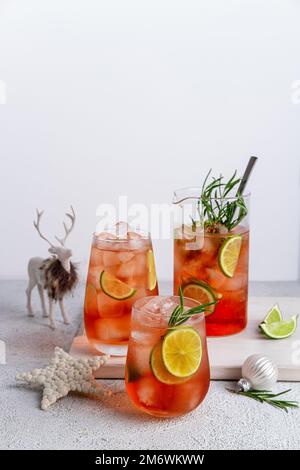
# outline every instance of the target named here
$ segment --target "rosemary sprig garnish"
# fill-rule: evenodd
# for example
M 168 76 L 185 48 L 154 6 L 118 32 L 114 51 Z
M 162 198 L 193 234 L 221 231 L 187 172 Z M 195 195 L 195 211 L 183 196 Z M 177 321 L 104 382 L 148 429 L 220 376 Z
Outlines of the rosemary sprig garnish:
M 286 413 L 291 408 L 298 408 L 299 406 L 298 401 L 279 400 L 276 398 L 291 391 L 291 389 L 286 390 L 279 393 L 275 394 L 270 391 L 264 390 L 255 390 L 243 391 L 235 390 L 227 388 L 228 391 L 237 394 L 251 398 L 262 403 L 266 403 L 276 408 L 284 410 Z
M 197 227 L 197 223 L 195 219 L 191 216 L 190 216 L 192 223 L 192 231 L 195 232 Z
M 171 315 L 168 324 L 169 327 L 176 327 L 186 322 L 192 316 L 206 311 L 209 306 L 216 304 L 216 301 L 210 302 L 211 303 L 202 304 L 187 310 L 184 309 L 184 299 L 181 286 L 179 288 L 180 304 L 176 306 Z
M 206 176 L 203 183 L 198 203 L 198 211 L 200 222 L 205 224 L 206 228 L 212 231 L 218 231 L 220 226 L 224 226 L 229 231 L 239 224 L 243 218 L 247 215 L 247 208 L 243 196 L 237 191 L 234 195 L 234 199 L 228 199 L 241 182 L 241 178 L 236 178 L 236 170 L 228 182 L 224 181 L 224 178 L 221 174 L 218 178 L 212 177 L 212 181 L 209 182 L 210 170 Z

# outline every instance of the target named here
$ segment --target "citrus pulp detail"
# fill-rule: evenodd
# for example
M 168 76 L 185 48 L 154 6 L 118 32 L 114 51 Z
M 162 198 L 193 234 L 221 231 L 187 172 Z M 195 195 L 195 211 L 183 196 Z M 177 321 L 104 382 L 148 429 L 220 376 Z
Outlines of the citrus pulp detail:
M 103 292 L 110 297 L 116 300 L 125 300 L 130 298 L 136 293 L 136 289 L 129 286 L 117 278 L 111 275 L 107 271 L 102 271 L 100 275 L 100 285 Z
M 191 327 L 179 327 L 171 330 L 167 333 L 162 342 L 162 350 L 161 348 L 163 362 L 168 372 L 174 376 L 180 378 L 185 378 L 189 377 L 197 371 L 200 365 L 202 357 L 202 344 L 201 337 L 195 329 Z
M 222 271 L 227 277 L 233 277 L 238 263 L 242 242 L 242 235 L 235 235 L 231 236 L 224 241 L 220 248 L 219 255 L 219 264 Z

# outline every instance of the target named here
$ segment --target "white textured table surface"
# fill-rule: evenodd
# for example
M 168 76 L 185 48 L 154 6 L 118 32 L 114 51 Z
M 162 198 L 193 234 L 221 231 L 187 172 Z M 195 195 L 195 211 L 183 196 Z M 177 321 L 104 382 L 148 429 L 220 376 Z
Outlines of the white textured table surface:
M 75 296 L 66 302 L 73 318 L 72 327 L 59 324 L 59 328 L 53 333 L 47 326 L 46 320 L 41 318 L 40 311 L 33 320 L 26 317 L 25 308 L 25 281 L 11 282 L 1 281 L 0 286 L 0 340 L 6 341 L 7 355 L 7 365 L 0 365 L 0 449 L 9 449 L 143 449 L 300 449 L 300 410 L 294 410 L 288 414 L 248 399 L 231 394 L 224 389 L 229 382 L 212 382 L 209 393 L 201 406 L 191 414 L 174 420 L 160 420 L 149 417 L 134 409 L 125 394 L 122 381 L 118 382 L 120 391 L 104 401 L 73 395 L 64 398 L 46 412 L 40 410 L 40 392 L 15 383 L 16 373 L 45 365 L 52 354 L 54 346 L 58 345 L 68 350 L 73 338 L 80 326 L 83 289 L 81 287 Z M 300 290 L 297 284 L 259 284 L 252 285 L 252 290 L 255 295 L 299 295 Z M 279 383 L 277 389 L 293 388 L 289 398 L 300 400 L 300 383 Z M 39 305 L 35 296 L 34 303 L 39 309 Z M 166 291 L 169 286 L 163 286 L 162 291 Z

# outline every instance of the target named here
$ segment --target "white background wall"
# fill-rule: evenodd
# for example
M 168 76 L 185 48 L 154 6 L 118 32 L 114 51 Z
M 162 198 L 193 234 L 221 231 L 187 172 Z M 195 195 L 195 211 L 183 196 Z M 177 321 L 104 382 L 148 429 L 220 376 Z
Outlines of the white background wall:
M 130 202 L 169 202 L 174 188 L 198 184 L 210 167 L 228 174 L 236 168 L 241 172 L 251 154 L 261 157 L 251 180 L 252 212 L 251 278 L 257 280 L 293 280 L 299 276 L 299 196 L 300 150 L 299 137 L 300 104 L 292 101 L 292 83 L 300 77 L 300 1 L 240 0 L 180 0 L 0 0 L 0 78 L 6 82 L 7 103 L 0 106 L 0 147 L 1 243 L 0 278 L 25 278 L 27 257 L 46 254 L 46 247 L 32 228 L 35 206 L 46 209 L 44 228 L 49 235 L 60 232 L 63 213 L 71 202 L 77 210 L 78 223 L 70 243 L 84 267 L 88 258 L 91 235 L 96 223 L 96 206 L 102 202 L 117 202 L 117 194 L 127 194 Z M 161 280 L 172 276 L 172 242 L 156 241 L 155 245 L 158 270 Z

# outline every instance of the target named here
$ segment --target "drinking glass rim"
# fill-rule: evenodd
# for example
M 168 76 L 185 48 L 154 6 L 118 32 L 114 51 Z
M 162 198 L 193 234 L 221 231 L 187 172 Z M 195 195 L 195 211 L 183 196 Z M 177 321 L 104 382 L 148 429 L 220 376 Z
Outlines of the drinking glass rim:
M 138 312 L 138 314 L 142 314 L 146 312 L 156 315 L 156 313 L 148 311 L 144 309 L 144 305 L 141 306 L 137 305 L 146 299 L 152 300 L 151 299 L 164 297 L 165 298 L 178 299 L 178 306 L 180 303 L 180 297 L 177 295 L 150 295 L 152 296 L 147 296 L 137 299 L 132 306 L 132 311 Z M 205 317 L 204 312 L 200 312 L 194 316 L 195 322 L 205 321 Z M 183 299 L 195 304 L 190 307 L 201 305 L 198 301 L 189 297 L 184 296 Z M 169 319 L 171 314 L 164 314 L 159 311 L 159 318 Z M 146 325 L 156 329 L 161 329 L 163 326 L 158 326 Z M 191 326 L 188 322 L 188 320 L 187 321 L 187 326 Z M 193 316 L 189 318 L 193 319 Z M 184 327 L 184 324 L 180 325 Z
M 99 238 L 99 235 L 104 232 L 107 233 L 113 232 L 115 229 L 115 227 L 107 227 L 106 229 L 100 232 L 98 232 L 94 231 L 92 235 L 93 235 L 93 239 L 96 239 L 101 242 L 108 242 L 108 243 L 112 242 L 116 243 L 120 242 L 124 243 L 125 242 L 137 242 L 145 240 L 151 240 L 151 236 L 150 232 L 148 232 L 136 227 L 130 227 L 131 231 L 131 232 L 135 232 L 142 235 L 142 238 L 138 239 L 120 238 L 109 238 L 103 239 Z
M 173 200 L 173 204 L 177 204 L 190 199 L 199 200 L 200 200 L 200 196 L 191 196 L 184 197 L 181 199 L 174 201 L 174 198 L 177 197 L 177 193 L 183 191 L 189 191 L 193 190 L 198 191 L 201 196 L 201 193 L 202 187 L 194 186 L 189 186 L 191 187 L 186 187 L 178 188 L 173 191 L 174 196 Z M 239 196 L 227 196 L 225 197 L 211 197 L 211 200 L 224 201 L 232 201 L 236 200 Z M 251 192 L 249 191 L 244 194 L 241 195 L 242 197 L 247 199 L 251 196 Z

